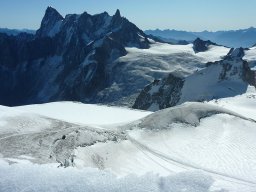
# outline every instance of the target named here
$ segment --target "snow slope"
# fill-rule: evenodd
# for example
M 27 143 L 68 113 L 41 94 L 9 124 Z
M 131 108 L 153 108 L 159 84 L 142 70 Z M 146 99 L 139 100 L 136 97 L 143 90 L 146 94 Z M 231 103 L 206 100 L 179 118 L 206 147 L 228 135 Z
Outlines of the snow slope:
M 127 123 L 141 118 L 151 114 L 151 112 L 136 110 L 131 110 L 126 108 L 116 107 L 111 107 L 100 105 L 83 104 L 76 102 L 54 102 L 50 103 L 35 105 L 27 105 L 14 108 L 26 112 L 34 113 L 45 116 L 65 121 L 73 123 L 81 124 L 94 125 L 103 125 L 112 124 Z
M 116 105 L 124 104 L 127 106 L 132 106 L 137 96 L 140 92 L 147 84 L 151 83 L 156 79 L 161 79 L 167 76 L 169 73 L 174 72 L 181 76 L 187 76 L 198 70 L 204 68 L 206 63 L 220 60 L 228 53 L 230 49 L 225 47 L 210 45 L 208 50 L 204 52 L 195 53 L 193 49 L 193 44 L 185 45 L 172 45 L 165 43 L 158 43 L 151 40 L 151 44 L 149 49 L 142 49 L 126 47 L 127 54 L 115 60 L 113 64 L 106 66 L 109 68 L 108 71 L 112 71 L 111 76 L 111 83 L 109 87 L 99 92 L 97 95 L 99 102 L 106 101 L 105 103 L 112 103 Z
M 0 106 L 0 138 L 4 135 L 16 133 L 16 134 L 20 133 L 24 134 L 25 133 L 38 132 L 47 129 L 51 129 L 53 125 L 53 120 L 49 118 L 46 118 L 42 116 L 27 112 L 20 111 L 18 110 L 14 110 L 10 107 Z
M 254 184 L 256 184 L 256 169 L 251 169 L 256 166 L 256 143 L 254 139 L 256 135 L 255 121 L 243 117 L 230 111 L 204 104 L 190 103 L 186 104 L 157 112 L 141 120 L 134 130 L 129 133 L 129 136 L 145 149 L 161 158 L 163 158 L 170 162 L 178 164 L 186 168 L 193 168 L 200 169 L 218 175 Z
M 217 98 L 229 97 L 243 93 L 246 91 L 248 84 L 247 82 L 243 80 L 243 60 L 237 60 L 225 61 L 225 60 L 219 63 L 214 64 L 200 71 L 195 73 L 187 78 L 181 91 L 181 97 L 179 101 L 179 104 L 183 103 L 187 101 L 194 101 L 211 100 Z M 225 66 L 229 66 L 229 70 L 225 70 Z
M 15 191 L 78 191 L 82 190 L 95 191 L 186 191 L 194 192 L 209 191 L 255 192 L 256 186 L 256 144 L 255 140 L 256 134 L 256 125 L 255 121 L 242 115 L 239 110 L 233 111 L 204 103 L 188 103 L 149 114 L 145 112 L 101 106 L 85 105 L 80 103 L 61 102 L 13 108 L 0 107 L 0 187 L 4 192 Z M 81 112 L 92 114 L 95 108 L 94 115 L 97 115 L 97 126 L 87 125 L 89 121 L 80 117 L 76 119 L 68 118 L 79 108 Z M 104 117 L 106 113 L 123 116 L 122 121 L 114 121 L 110 119 L 111 125 L 105 123 Z M 16 119 L 25 119 L 30 117 L 28 126 L 24 126 Z M 3 131 L 13 127 L 20 129 L 18 133 L 15 128 L 8 135 Z M 237 98 L 237 103 L 245 107 L 248 103 Z M 26 131 L 29 127 L 33 128 L 33 124 L 38 128 L 33 131 Z M 130 117 L 126 118 L 130 112 L 135 121 L 131 122 Z M 57 168 L 60 164 L 64 166 L 70 166 L 66 169 Z M 53 115 L 60 120 L 48 118 Z M 78 119 L 81 124 L 74 124 Z M 225 105 L 233 105 L 234 101 Z M 103 112 L 97 111 L 101 108 Z M 66 108 L 72 110 L 67 112 Z M 42 116 L 43 113 L 49 117 Z M 66 119 L 66 122 L 59 119 Z
M 202 101 L 209 101 L 215 99 L 235 96 L 246 92 L 248 85 L 255 85 L 255 73 L 250 68 L 249 64 L 241 58 L 244 54 L 242 47 L 241 49 L 233 49 L 222 61 L 208 63 L 204 69 L 199 70 L 184 78 L 176 73 L 170 74 L 164 79 L 155 81 L 145 87 L 137 98 L 133 106 L 135 108 L 154 111 L 165 108 L 174 106 L 185 102 Z
M 158 175 L 150 173 L 143 176 L 130 175 L 122 178 L 119 178 L 112 174 L 106 171 L 97 171 L 96 169 L 88 168 L 79 170 L 74 168 L 56 168 L 56 164 L 48 165 L 37 165 L 26 162 L 23 162 L 18 164 L 14 164 L 10 166 L 7 163 L 0 161 L 0 186 L 1 192 L 19 192 L 23 191 L 32 192 L 32 191 L 43 192 L 47 191 L 52 192 L 64 191 L 73 192 L 82 192 L 86 191 L 93 192 L 125 192 L 129 191 L 138 192 L 163 192 L 167 191 L 178 192 L 186 191 L 193 192 L 205 192 L 209 191 L 214 181 L 211 177 L 200 172 L 189 172 L 172 175 L 165 177 L 161 177 Z
M 105 142 L 114 140 L 123 139 L 123 135 L 111 131 L 105 131 L 98 125 L 102 125 L 111 127 L 130 122 L 144 117 L 151 113 L 135 110 L 131 110 L 123 108 L 102 106 L 92 105 L 88 105 L 80 103 L 66 102 L 60 102 L 58 103 L 52 103 L 19 107 L 8 107 L 0 106 L 0 153 L 6 157 L 18 157 L 22 155 L 33 156 L 33 162 L 46 163 L 57 161 L 58 162 L 64 164 L 72 158 L 73 152 L 76 147 L 83 146 L 92 145 L 98 142 Z M 16 151 L 12 149 L 17 149 L 22 145 L 22 149 Z M 86 124 L 91 124 L 87 126 Z
M 170 72 L 176 71 L 181 72 L 185 74 L 190 74 L 199 68 L 203 68 L 205 63 L 210 62 L 218 61 L 228 54 L 230 48 L 228 48 L 221 46 L 210 45 L 208 50 L 204 52 L 195 53 L 193 49 L 193 44 L 183 45 L 172 45 L 164 43 L 158 43 L 154 42 L 149 49 L 127 48 L 126 49 L 128 53 L 126 56 L 121 57 L 118 61 L 121 62 L 129 62 L 127 64 L 136 62 L 140 66 L 145 63 L 143 70 L 147 70 L 147 65 L 152 68 L 148 71 Z
M 249 118 L 256 120 L 256 111 L 255 113 L 256 105 L 256 95 L 255 88 L 252 86 L 248 86 L 247 90 L 244 94 L 238 95 L 234 97 L 223 98 L 215 100 L 210 101 L 207 103 L 213 104 L 218 106 L 229 110 L 234 111 Z

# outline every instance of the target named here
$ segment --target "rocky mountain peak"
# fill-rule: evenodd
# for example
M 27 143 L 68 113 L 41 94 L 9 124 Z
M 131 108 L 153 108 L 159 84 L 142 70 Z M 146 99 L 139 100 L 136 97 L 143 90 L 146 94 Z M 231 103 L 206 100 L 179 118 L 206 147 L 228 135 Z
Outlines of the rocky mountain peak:
M 41 25 L 39 29 L 36 33 L 36 36 L 39 37 L 45 37 L 49 36 L 51 37 L 55 35 L 59 30 L 60 25 L 62 20 L 64 19 L 60 13 L 55 9 L 54 8 L 49 6 L 49 7 L 46 8 L 45 14 L 42 20 Z
M 200 52 L 204 52 L 204 51 L 208 50 L 208 46 L 211 45 L 216 45 L 216 44 L 208 40 L 209 41 L 205 41 L 199 38 L 197 38 L 193 43 L 193 48 L 195 52 L 196 53 Z
M 114 17 L 121 17 L 121 14 L 119 9 L 117 9 L 115 13 Z
M 119 9 L 117 9 L 115 14 L 113 16 L 112 21 L 112 25 L 116 27 L 120 26 L 122 24 L 123 18 L 122 17 Z
M 58 11 L 54 8 L 50 6 L 48 6 L 45 12 L 45 16 L 52 15 L 52 16 L 55 15 L 62 18 L 62 17 Z
M 4 48 L 5 52 L 0 53 L 0 81 L 5 83 L 0 83 L 1 92 L 0 97 L 0 104 L 11 105 L 16 105 L 36 103 L 58 100 L 70 100 L 88 102 L 99 102 L 114 101 L 137 90 L 133 89 L 112 98 L 112 90 L 108 88 L 117 82 L 115 77 L 119 68 L 117 59 L 127 54 L 126 47 L 149 48 L 150 43 L 145 33 L 127 19 L 122 17 L 118 9 L 113 17 L 104 12 L 99 14 L 91 15 L 85 12 L 81 14 L 72 14 L 66 15 L 64 19 L 54 8 L 48 7 L 46 11 L 40 27 L 35 36 L 22 38 L 5 36 L 0 37 L 0 41 L 5 43 L 0 44 L 0 48 Z M 10 86 L 10 82 L 14 82 L 11 78 L 13 73 L 18 74 L 15 78 L 15 84 Z M 8 75 L 1 75 L 7 72 L 1 69 L 1 65 L 8 67 Z M 100 93 L 102 90 L 106 90 L 107 94 L 102 97 Z M 123 79 L 117 83 L 120 85 L 127 80 Z M 121 76 L 125 76 L 128 71 L 123 71 Z M 6 95 L 15 95 L 12 97 L 6 97 Z M 50 79 L 52 83 L 48 83 Z M 27 70 L 20 70 L 25 68 Z M 16 92 L 20 94 L 13 94 Z

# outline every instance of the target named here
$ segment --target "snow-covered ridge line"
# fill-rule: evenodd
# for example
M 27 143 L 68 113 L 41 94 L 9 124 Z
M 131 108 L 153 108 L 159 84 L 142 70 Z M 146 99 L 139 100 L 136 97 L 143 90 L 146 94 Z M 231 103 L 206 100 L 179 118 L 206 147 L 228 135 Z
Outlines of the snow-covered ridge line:
M 140 110 L 135 110 L 123 107 L 111 106 L 91 104 L 85 104 L 77 102 L 52 102 L 52 103 L 29 105 L 23 106 L 13 108 L 21 111 L 33 113 L 57 119 L 59 120 L 71 122 L 75 124 L 84 125 L 94 125 L 99 126 L 123 123 L 131 122 L 146 116 L 153 112 L 144 111 Z
M 228 114 L 246 120 L 256 123 L 255 119 L 248 118 L 235 112 L 216 106 L 210 104 L 195 102 L 187 102 L 187 103 L 177 106 L 170 108 L 164 109 L 156 112 L 140 120 L 138 126 L 143 128 L 152 129 L 163 129 L 170 128 L 171 124 L 179 122 L 180 123 L 185 123 L 189 124 L 193 126 L 198 126 L 200 122 L 201 119 L 212 116 L 212 115 L 221 114 Z
M 195 72 L 185 77 L 180 76 L 173 72 L 161 80 L 156 80 L 147 86 L 141 91 L 134 104 L 133 107 L 141 109 L 155 111 L 187 102 L 200 101 L 200 102 L 215 99 L 236 96 L 245 93 L 249 85 L 256 87 L 255 71 L 251 69 L 252 65 L 255 65 L 255 62 L 249 63 L 243 59 L 244 51 L 242 48 L 236 49 L 232 48 L 228 54 L 221 61 L 207 63 L 203 69 L 195 71 Z

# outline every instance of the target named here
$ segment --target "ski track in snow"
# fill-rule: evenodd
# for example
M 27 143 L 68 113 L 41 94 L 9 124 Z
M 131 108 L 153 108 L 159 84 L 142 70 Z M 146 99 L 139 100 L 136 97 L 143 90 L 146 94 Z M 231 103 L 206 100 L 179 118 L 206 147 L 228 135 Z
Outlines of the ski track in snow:
M 179 173 L 183 171 L 197 171 L 199 170 L 212 177 L 218 182 L 225 182 L 224 186 L 232 183 L 237 186 L 237 192 L 241 186 L 250 187 L 244 191 L 252 192 L 256 187 L 256 170 L 249 166 L 256 166 L 255 157 L 256 145 L 253 139 L 255 135 L 256 131 L 253 127 L 255 123 L 254 120 L 247 119 L 236 116 L 220 114 L 211 114 L 213 115 L 201 119 L 199 124 L 195 127 L 191 125 L 181 123 L 174 123 L 162 130 L 161 129 L 151 130 L 141 129 L 136 126 L 125 131 L 122 128 L 119 132 L 118 128 L 122 122 L 115 125 L 109 125 L 85 126 L 86 122 L 78 125 L 66 126 L 63 128 L 51 130 L 47 129 L 17 133 L 14 132 L 0 138 L 0 142 L 15 138 L 21 138 L 22 135 L 44 134 L 45 135 L 57 134 L 61 135 L 64 130 L 66 134 L 79 130 L 98 131 L 112 132 L 116 134 L 122 134 L 121 140 L 117 142 L 109 141 L 105 143 L 96 143 L 91 146 L 78 148 L 78 161 L 84 161 L 83 166 L 90 165 L 90 158 L 84 159 L 82 153 L 87 151 L 82 149 L 89 149 L 92 154 L 99 155 L 94 157 L 103 158 L 104 169 L 111 169 L 113 167 L 121 165 L 123 166 L 120 173 L 134 171 L 142 166 L 140 171 L 143 175 L 151 170 L 154 174 L 160 167 L 171 175 Z M 33 155 L 25 154 L 19 158 L 31 160 L 34 160 Z M 111 159 L 116 157 L 116 161 L 128 158 L 124 163 L 120 162 L 115 165 L 115 160 L 111 165 Z M 242 98 L 248 100 L 247 96 L 241 96 L 230 101 L 233 104 Z M 98 153 L 104 150 L 104 145 L 108 149 L 105 160 L 104 153 Z M 131 153 L 118 158 L 119 149 L 122 151 L 121 156 L 126 153 Z M 9 158 L 5 160 L 13 162 L 19 157 Z M 221 101 L 213 103 L 221 106 Z M 1 108 L 3 115 L 6 108 Z M 16 114 L 21 115 L 22 111 L 16 112 Z M 246 115 L 242 109 L 242 115 Z M 0 130 L 4 124 L 0 124 Z M 250 135 L 245 133 L 250 131 Z M 219 143 L 221 148 L 217 148 Z M 148 115 L 145 113 L 140 116 Z M 111 148 L 112 143 L 115 147 Z M 141 164 L 144 160 L 145 165 Z M 238 104 L 242 105 L 244 101 Z M 119 145 L 123 147 L 118 149 Z M 239 110 L 235 111 L 239 114 Z M 126 111 L 123 115 L 127 115 Z M 231 126 L 238 126 L 233 128 Z
M 208 173 L 211 175 L 215 176 L 220 177 L 225 180 L 231 182 L 233 182 L 238 184 L 249 185 L 256 188 L 256 182 L 245 180 L 242 178 L 235 177 L 230 175 L 219 172 L 201 167 L 202 166 L 197 166 L 189 163 L 183 162 L 174 158 L 170 157 L 165 154 L 161 153 L 161 152 L 148 147 L 144 145 L 135 139 L 129 136 L 128 139 L 142 151 L 148 152 L 169 163 L 174 164 L 174 165 L 182 168 L 187 171 L 192 169 L 196 170 L 200 170 Z M 173 172 L 169 170 L 165 167 L 168 171 Z M 154 161 L 155 160 L 151 160 L 153 161 L 156 163 L 158 163 Z

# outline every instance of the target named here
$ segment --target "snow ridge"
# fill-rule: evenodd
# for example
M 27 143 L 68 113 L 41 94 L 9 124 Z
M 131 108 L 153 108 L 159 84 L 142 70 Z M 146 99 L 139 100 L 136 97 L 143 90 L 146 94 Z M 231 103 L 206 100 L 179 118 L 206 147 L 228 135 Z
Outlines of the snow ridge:
M 198 126 L 200 122 L 201 119 L 212 116 L 213 115 L 220 114 L 225 113 L 223 114 L 228 114 L 246 120 L 256 123 L 256 121 L 252 119 L 243 116 L 239 114 L 229 110 L 216 106 L 209 104 L 202 103 L 196 102 L 189 102 L 181 105 L 170 108 L 164 109 L 156 112 L 140 120 L 138 125 L 136 126 L 143 128 L 155 130 L 153 129 L 162 129 L 171 128 L 171 124 L 179 122 L 180 123 L 184 123 L 189 124 L 193 126 Z

